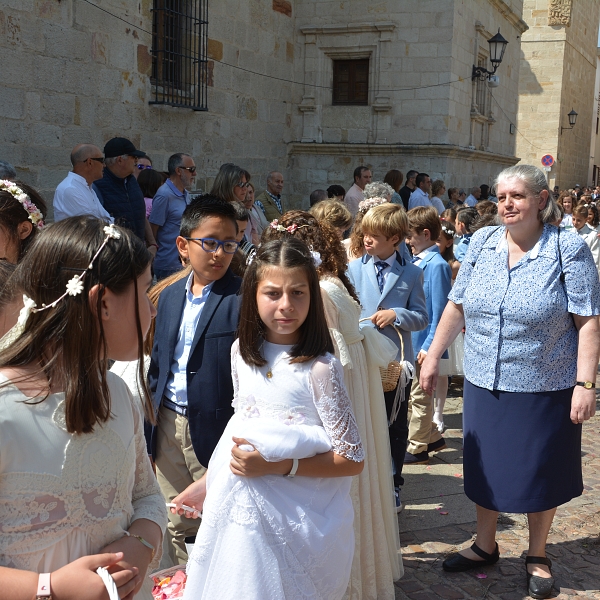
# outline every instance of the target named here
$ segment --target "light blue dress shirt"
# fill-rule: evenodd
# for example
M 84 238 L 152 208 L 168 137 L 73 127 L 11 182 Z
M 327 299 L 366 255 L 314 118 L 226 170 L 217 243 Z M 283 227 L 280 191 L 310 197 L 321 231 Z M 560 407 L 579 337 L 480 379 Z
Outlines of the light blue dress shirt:
M 419 206 L 426 206 L 424 207 L 432 206 L 432 203 L 427 193 L 417 187 L 412 193 L 409 200 L 409 210 Z
M 538 243 L 509 270 L 508 265 L 508 252 L 505 227 L 485 227 L 474 234 L 448 299 L 463 306 L 466 327 L 464 365 L 465 377 L 474 385 L 491 390 L 527 393 L 562 390 L 574 386 L 576 379 L 578 333 L 570 313 L 585 316 L 600 315 L 600 283 L 590 250 L 580 237 L 560 231 L 552 225 L 545 225 Z
M 173 402 L 181 406 L 187 406 L 187 367 L 189 355 L 196 330 L 201 314 L 211 291 L 212 283 L 204 287 L 200 296 L 194 296 L 191 290 L 193 279 L 193 273 L 191 273 L 186 284 L 186 299 L 177 338 L 177 342 L 174 351 L 170 374 L 165 389 L 165 396 Z

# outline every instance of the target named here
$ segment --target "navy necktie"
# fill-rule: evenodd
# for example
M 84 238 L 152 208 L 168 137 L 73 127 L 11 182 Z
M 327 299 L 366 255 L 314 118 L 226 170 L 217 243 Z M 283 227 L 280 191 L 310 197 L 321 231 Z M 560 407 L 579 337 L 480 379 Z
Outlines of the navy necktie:
M 383 261 L 378 261 L 374 263 L 377 270 L 377 280 L 379 288 L 380 293 L 384 292 L 383 291 L 384 285 L 384 278 L 383 273 L 385 269 L 389 266 L 387 262 Z
M 419 261 L 420 259 L 420 258 L 417 254 L 415 257 L 414 255 L 411 262 L 413 263 L 413 264 Z

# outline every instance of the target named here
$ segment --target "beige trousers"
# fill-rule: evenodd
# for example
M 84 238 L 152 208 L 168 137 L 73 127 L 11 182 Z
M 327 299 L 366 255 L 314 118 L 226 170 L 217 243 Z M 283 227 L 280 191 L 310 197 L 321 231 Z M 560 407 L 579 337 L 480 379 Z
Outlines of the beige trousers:
M 194 452 L 189 431 L 189 424 L 187 418 L 161 406 L 158 417 L 157 432 L 156 473 L 158 482 L 166 502 L 170 502 L 193 482 L 201 478 L 207 469 L 200 464 Z M 200 519 L 189 519 L 183 516 L 175 515 L 169 511 L 168 533 L 171 543 L 170 547 L 172 560 L 176 564 L 186 564 L 188 559 L 185 543 L 185 538 L 195 536 L 199 527 Z
M 427 395 L 419 385 L 420 366 L 415 363 L 415 376 L 412 382 L 411 391 L 409 399 L 408 410 L 409 427 L 407 452 L 414 455 L 427 451 L 428 444 L 436 442 L 442 437 L 433 421 L 434 404 L 433 399 L 433 395 Z

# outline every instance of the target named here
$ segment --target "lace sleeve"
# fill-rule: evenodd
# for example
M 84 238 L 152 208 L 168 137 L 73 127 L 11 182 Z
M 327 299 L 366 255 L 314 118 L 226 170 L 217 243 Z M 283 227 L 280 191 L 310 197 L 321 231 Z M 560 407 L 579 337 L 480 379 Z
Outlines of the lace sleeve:
M 233 386 L 233 398 L 232 405 L 237 413 L 238 398 L 239 390 L 239 378 L 237 368 L 237 360 L 240 353 L 239 350 L 239 339 L 236 339 L 232 345 L 230 354 L 231 358 L 230 360 L 231 364 L 231 371 Z
M 325 286 L 327 282 L 321 281 L 321 294 L 325 311 L 325 315 L 330 334 L 334 343 L 335 355 L 341 362 L 343 367 L 352 368 L 352 363 L 347 345 L 339 329 L 339 310 Z
M 347 391 L 343 382 L 343 373 L 339 361 L 330 354 L 317 359 L 311 369 L 310 380 L 314 402 L 324 427 L 331 440 L 333 452 L 355 462 L 362 462 L 364 458 L 364 451 L 358 428 Z
M 147 452 L 143 429 L 143 419 L 139 404 L 130 395 L 133 413 L 136 456 L 135 478 L 132 494 L 133 513 L 132 522 L 138 519 L 147 519 L 157 524 L 164 534 L 167 522 L 167 515 L 165 503 L 151 465 Z M 153 568 L 158 566 L 162 553 L 162 544 L 156 551 L 151 566 Z

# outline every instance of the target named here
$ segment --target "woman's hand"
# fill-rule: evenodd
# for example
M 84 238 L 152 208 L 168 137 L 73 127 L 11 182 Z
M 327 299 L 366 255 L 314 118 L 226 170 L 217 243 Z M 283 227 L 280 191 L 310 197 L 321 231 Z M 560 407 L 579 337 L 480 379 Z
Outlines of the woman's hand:
M 271 474 L 285 475 L 291 471 L 294 462 L 290 459 L 277 462 L 268 462 L 256 450 L 249 452 L 243 450 L 238 446 L 245 445 L 251 445 L 244 439 L 233 437 L 232 439 L 235 445 L 232 449 L 232 459 L 230 462 L 230 470 L 236 475 L 246 477 L 258 477 Z
M 171 513 L 190 518 L 199 518 L 206 495 L 206 473 L 202 478 L 189 485 L 182 493 L 175 497 L 172 501 L 176 506 L 177 508 L 170 507 Z M 192 512 L 184 510 L 180 505 L 185 505 L 197 509 Z
M 134 596 L 138 593 L 143 583 L 143 579 L 146 575 L 149 566 L 153 556 L 152 550 L 144 545 L 136 538 L 128 536 L 124 536 L 108 545 L 103 548 L 103 552 L 118 552 L 123 554 L 123 558 L 107 568 L 108 571 L 114 579 L 119 576 L 123 572 L 135 569 L 140 575 L 139 581 L 136 584 L 132 592 L 125 596 L 121 596 L 121 600 L 132 600 Z
M 378 311 L 369 318 L 372 322 L 376 326 L 381 329 L 385 327 L 394 323 L 396 319 L 396 314 L 394 310 L 390 309 L 383 309 Z
M 74 561 L 52 573 L 51 577 L 52 597 L 56 600 L 107 600 L 108 594 L 102 580 L 95 571 L 99 567 L 104 567 L 111 571 L 123 558 L 123 553 L 109 553 L 87 556 Z M 121 600 L 132 600 L 136 590 L 141 587 L 143 580 L 136 567 L 121 569 L 112 573 Z
M 570 415 L 571 421 L 575 424 L 580 424 L 594 416 L 596 407 L 596 390 L 593 388 L 588 390 L 580 386 L 575 386 L 573 393 L 571 404 L 571 410 Z
M 428 354 L 427 354 L 421 365 L 419 384 L 425 393 L 429 395 L 433 394 L 436 388 L 439 371 L 439 360 Z

